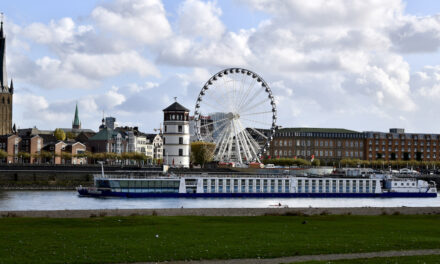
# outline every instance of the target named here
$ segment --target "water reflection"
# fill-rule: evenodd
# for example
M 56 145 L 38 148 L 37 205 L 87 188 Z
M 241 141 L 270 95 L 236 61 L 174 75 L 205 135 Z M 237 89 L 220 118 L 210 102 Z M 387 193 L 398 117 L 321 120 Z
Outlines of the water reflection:
M 142 198 L 138 199 L 128 198 L 101 198 L 79 197 L 75 191 L 0 191 L 0 211 L 5 210 L 62 210 L 85 209 L 123 209 L 162 208 L 259 208 L 270 207 L 279 203 L 292 207 L 399 207 L 403 206 L 410 207 L 440 207 L 440 197 L 434 198 L 351 198 L 272 198 L 181 198 Z

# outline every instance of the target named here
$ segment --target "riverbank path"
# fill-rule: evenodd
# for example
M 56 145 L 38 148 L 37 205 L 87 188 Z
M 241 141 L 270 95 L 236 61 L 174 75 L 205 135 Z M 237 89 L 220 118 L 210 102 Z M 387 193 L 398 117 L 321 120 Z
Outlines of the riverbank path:
M 163 262 L 169 264 L 268 264 L 291 263 L 296 263 L 310 261 L 320 261 L 343 260 L 383 257 L 394 257 L 411 256 L 434 255 L 440 255 L 440 249 L 424 249 L 422 250 L 413 250 L 391 251 L 370 252 L 366 253 L 333 254 L 313 255 L 296 256 L 275 258 L 265 259 L 239 259 L 219 260 L 175 261 Z M 141 263 L 134 263 L 137 264 L 154 264 L 159 262 L 143 262 Z

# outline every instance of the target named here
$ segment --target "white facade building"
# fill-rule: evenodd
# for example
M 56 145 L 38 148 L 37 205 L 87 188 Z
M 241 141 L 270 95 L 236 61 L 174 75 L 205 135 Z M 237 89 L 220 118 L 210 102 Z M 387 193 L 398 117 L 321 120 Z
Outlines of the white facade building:
M 189 119 L 189 110 L 176 102 L 164 109 L 164 120 L 163 143 L 164 155 L 163 153 L 164 164 L 174 167 L 183 167 L 188 168 L 190 161 L 190 142 Z

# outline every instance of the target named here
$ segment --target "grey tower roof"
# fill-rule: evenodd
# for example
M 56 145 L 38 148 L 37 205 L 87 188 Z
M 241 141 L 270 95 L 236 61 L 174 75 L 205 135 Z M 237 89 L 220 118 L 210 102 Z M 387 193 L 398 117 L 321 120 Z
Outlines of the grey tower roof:
M 174 103 L 167 107 L 168 108 L 163 109 L 163 111 L 176 111 L 189 112 L 190 110 L 186 108 L 177 102 L 174 102 Z
M 4 35 L 3 26 L 3 22 L 1 22 L 0 29 L 0 66 L 1 70 L 0 79 L 0 85 L 2 89 L 6 88 L 8 85 L 6 70 L 6 40 Z

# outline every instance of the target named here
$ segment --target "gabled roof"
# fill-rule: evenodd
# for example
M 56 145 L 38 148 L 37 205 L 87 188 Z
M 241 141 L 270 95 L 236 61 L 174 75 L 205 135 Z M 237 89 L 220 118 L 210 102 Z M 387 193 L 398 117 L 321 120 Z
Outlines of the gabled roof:
M 163 109 L 163 111 L 176 111 L 189 112 L 190 110 L 186 108 L 177 102 L 174 102 L 174 103 L 167 107 L 168 108 Z

